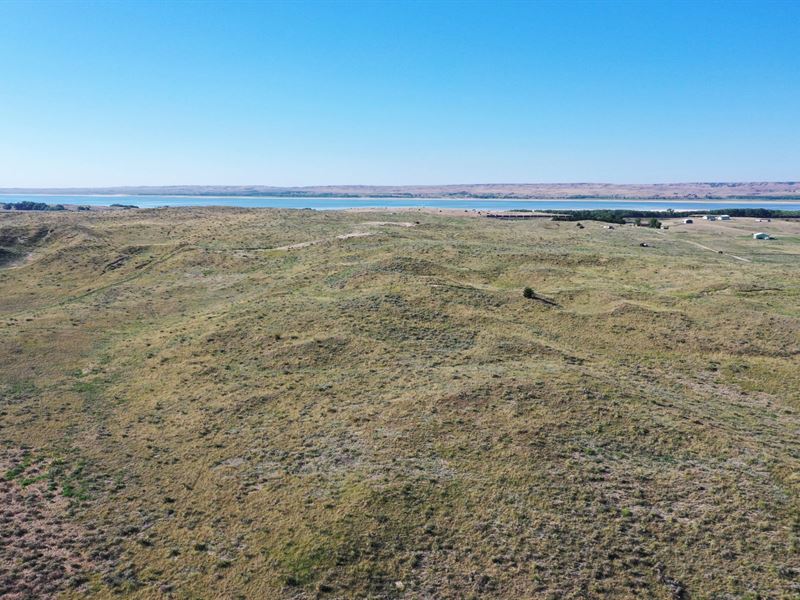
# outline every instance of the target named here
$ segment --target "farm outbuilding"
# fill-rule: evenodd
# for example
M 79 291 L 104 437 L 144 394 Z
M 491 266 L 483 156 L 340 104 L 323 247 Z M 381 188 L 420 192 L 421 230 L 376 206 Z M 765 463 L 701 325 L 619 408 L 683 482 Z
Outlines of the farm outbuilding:
M 693 219 L 689 218 L 685 219 L 683 221 L 684 224 L 693 224 Z
M 770 234 L 768 234 L 764 232 L 753 233 L 753 239 L 759 239 L 766 240 L 771 239 L 769 235 Z

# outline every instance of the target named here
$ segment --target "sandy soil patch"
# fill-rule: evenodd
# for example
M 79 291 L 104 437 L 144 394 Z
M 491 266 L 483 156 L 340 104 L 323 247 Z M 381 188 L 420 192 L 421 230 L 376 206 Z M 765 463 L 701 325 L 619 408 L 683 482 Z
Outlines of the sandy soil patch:
M 373 233 L 367 232 L 354 232 L 346 234 L 338 235 L 333 238 L 314 240 L 287 245 L 274 248 L 274 250 L 291 250 L 304 248 L 330 241 L 334 239 L 339 240 L 344 240 L 352 238 L 363 237 L 374 235 Z
M 362 222 L 361 225 L 382 226 L 387 226 L 410 227 L 415 227 L 418 223 L 405 222 L 379 221 L 369 221 L 365 222 Z

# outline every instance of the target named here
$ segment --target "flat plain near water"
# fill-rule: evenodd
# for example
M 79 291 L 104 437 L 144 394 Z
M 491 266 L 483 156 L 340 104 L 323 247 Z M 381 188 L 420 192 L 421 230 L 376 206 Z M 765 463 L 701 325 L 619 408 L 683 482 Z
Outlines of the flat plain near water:
M 795 598 L 800 570 L 800 439 L 800 223 L 787 221 L 671 222 L 668 230 L 530 220 L 521 222 L 425 214 L 195 208 L 0 215 L 0 512 L 0 596 L 86 598 L 468 598 Z M 752 240 L 755 231 L 768 231 L 774 240 Z

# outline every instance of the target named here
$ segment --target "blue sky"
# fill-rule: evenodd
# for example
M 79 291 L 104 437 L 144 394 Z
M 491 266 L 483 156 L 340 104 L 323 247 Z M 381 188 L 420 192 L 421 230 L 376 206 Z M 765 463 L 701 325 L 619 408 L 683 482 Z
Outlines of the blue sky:
M 276 185 L 525 182 L 626 182 L 800 180 L 800 2 L 443 3 L 284 3 L 44 2 L 0 2 L 0 187 L 201 184 L 271 184 Z

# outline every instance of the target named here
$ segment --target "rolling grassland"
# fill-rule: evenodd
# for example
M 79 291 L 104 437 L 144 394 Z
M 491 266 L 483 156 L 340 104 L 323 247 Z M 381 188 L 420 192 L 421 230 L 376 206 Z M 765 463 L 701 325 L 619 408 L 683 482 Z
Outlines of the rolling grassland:
M 668 231 L 541 220 L 503 222 L 446 215 L 227 209 L 223 208 L 0 214 L 0 596 L 14 599 L 57 596 L 64 598 L 798 598 L 800 582 L 800 222 L 672 223 Z M 762 229 L 777 239 L 757 242 L 751 234 Z

